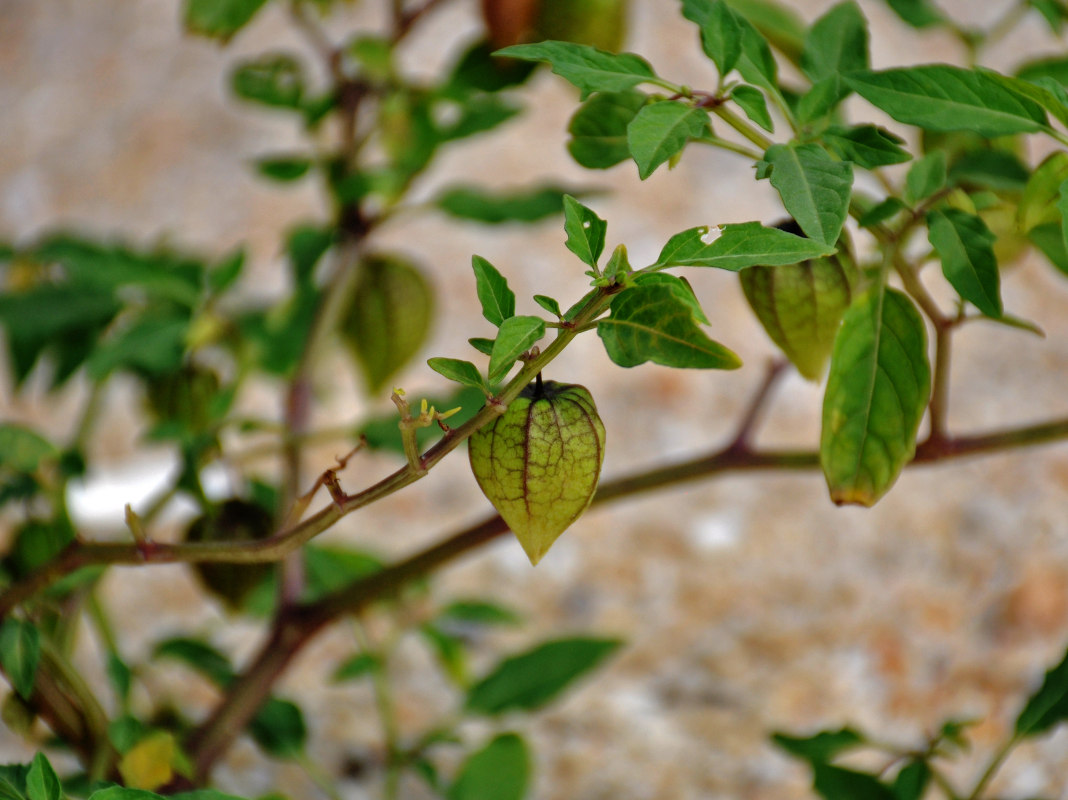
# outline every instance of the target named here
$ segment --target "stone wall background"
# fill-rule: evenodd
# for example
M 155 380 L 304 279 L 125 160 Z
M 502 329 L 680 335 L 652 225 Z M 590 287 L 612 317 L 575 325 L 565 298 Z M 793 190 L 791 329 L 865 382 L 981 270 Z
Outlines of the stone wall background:
M 1068 639 L 1068 448 L 1062 445 L 910 470 L 874 510 L 833 508 L 818 475 L 749 474 L 696 483 L 591 511 L 533 571 L 514 542 L 503 540 L 446 570 L 435 585 L 438 594 L 493 594 L 527 614 L 528 626 L 486 639 L 482 659 L 553 633 L 586 630 L 624 636 L 625 653 L 547 713 L 515 722 L 532 733 L 537 749 L 537 799 L 806 798 L 808 775 L 766 741 L 770 730 L 807 731 L 853 723 L 891 741 L 917 744 L 947 716 L 982 718 L 958 775 L 971 779 Z M 163 239 L 218 255 L 243 242 L 249 247 L 248 293 L 282 291 L 279 235 L 290 223 L 323 215 L 312 185 L 279 190 L 253 178 L 248 160 L 298 143 L 297 131 L 284 120 L 228 99 L 223 76 L 239 56 L 298 44 L 281 12 L 269 10 L 227 48 L 182 35 L 175 0 L 0 0 L 0 235 L 22 241 L 58 227 L 84 229 L 145 243 Z M 775 218 L 781 213 L 767 184 L 753 185 L 748 164 L 691 147 L 681 168 L 639 182 L 631 164 L 598 175 L 581 171 L 566 157 L 564 129 L 577 97 L 561 80 L 543 73 L 524 96 L 530 111 L 507 130 L 448 150 L 419 192 L 466 178 L 502 188 L 545 178 L 610 190 L 590 202 L 609 223 L 609 246 L 625 240 L 635 263 L 647 263 L 671 233 L 699 224 Z M 733 275 L 689 274 L 713 322 L 711 334 L 739 352 L 748 366 L 735 373 L 681 373 L 647 365 L 625 373 L 611 365 L 594 337 L 579 340 L 554 366 L 554 378 L 581 381 L 593 390 L 610 436 L 605 477 L 624 475 L 655 458 L 668 461 L 724 441 L 773 348 L 748 312 Z M 1035 421 L 1067 413 L 1068 285 L 1036 258 L 1014 269 L 1003 285 L 1006 307 L 1046 329 L 1041 341 L 991 325 L 970 325 L 958 338 L 951 412 L 955 432 Z M 565 249 L 559 223 L 491 228 L 426 216 L 382 232 L 379 242 L 424 260 L 441 292 L 440 316 L 426 356 L 464 354 L 475 295 L 469 257 L 477 251 L 505 271 L 522 304 L 536 291 L 574 299 L 585 290 L 580 267 Z M 162 636 L 192 627 L 243 657 L 255 649 L 255 629 L 200 603 L 184 567 L 109 572 L 105 597 L 121 616 L 124 649 L 134 661 Z M 460 456 L 409 490 L 341 523 L 326 537 L 400 556 L 480 517 L 488 510 Z M 311 646 L 278 688 L 306 703 L 315 754 L 331 772 L 378 740 L 369 692 L 329 685 L 329 669 L 350 646 L 351 632 L 340 626 Z M 115 380 L 96 448 L 103 461 L 77 508 L 88 534 L 121 538 L 121 507 L 145 490 L 139 480 L 168 467 L 166 452 L 140 444 L 131 388 Z M 634 0 L 630 46 L 665 74 L 695 85 L 712 78 L 690 27 L 665 0 Z M 1068 797 L 1068 733 L 1062 731 L 1020 749 L 994 788 L 1004 796 Z M 880 1 L 859 0 L 872 25 L 875 66 L 963 58 L 957 43 L 939 32 L 917 33 L 898 24 Z M 819 390 L 791 376 L 780 389 L 760 442 L 809 447 L 818 439 Z M 407 51 L 410 70 L 431 72 L 478 32 L 474 0 L 460 0 L 436 16 Z M 250 747 L 238 747 L 218 777 L 223 788 L 252 795 L 275 789 L 295 798 L 317 796 L 299 768 L 261 762 Z M 34 381 L 18 396 L 0 387 L 0 416 L 65 431 L 82 393 L 77 385 L 53 400 Z M 399 697 L 403 725 L 412 725 L 449 706 L 416 646 L 402 652 Z M 340 356 L 318 387 L 317 421 L 334 422 L 385 404 L 364 399 Z M 993 67 L 1063 49 L 1034 17 L 991 55 Z M 193 709 L 210 707 L 211 693 L 188 677 L 151 670 L 149 684 Z M 347 485 L 365 485 L 396 465 L 386 456 L 367 456 L 348 470 Z M 442 382 L 418 363 L 398 380 L 411 393 L 436 391 Z M 1006 3 L 959 2 L 941 4 L 951 13 L 994 18 Z M 24 759 L 28 746 L 6 733 L 0 736 L 0 758 Z M 347 24 L 377 24 L 377 4 L 363 0 Z M 793 5 L 810 21 L 832 3 L 808 0 Z M 345 782 L 345 797 L 373 797 L 373 783 Z M 325 467 L 336 453 L 328 446 L 318 454 Z M 275 402 L 266 391 L 249 404 Z M 96 645 L 86 638 L 86 664 Z

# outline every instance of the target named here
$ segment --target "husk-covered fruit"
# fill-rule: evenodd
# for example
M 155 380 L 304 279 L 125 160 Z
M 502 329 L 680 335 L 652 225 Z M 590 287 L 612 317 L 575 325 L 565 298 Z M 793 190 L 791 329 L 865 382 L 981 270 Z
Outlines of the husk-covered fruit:
M 514 533 L 533 564 L 537 564 L 561 533 L 582 514 L 593 498 L 604 457 L 605 431 L 590 392 L 580 385 L 538 381 L 527 386 L 498 419 L 475 432 L 470 438 L 469 452 L 472 469 L 481 489 Z
M 266 539 L 273 531 L 273 520 L 271 514 L 261 506 L 245 500 L 232 499 L 226 501 L 212 511 L 199 517 L 191 523 L 185 534 L 186 541 L 195 542 L 231 541 L 238 542 Z M 232 610 L 240 610 L 249 595 L 271 572 L 273 565 L 269 563 L 249 563 L 237 564 L 214 562 L 193 564 L 194 572 L 205 588 L 220 599 Z
M 393 255 L 372 255 L 360 260 L 353 294 L 340 320 L 340 333 L 363 373 L 369 393 L 375 393 L 419 351 L 427 337 L 433 313 L 433 293 L 421 271 L 409 261 Z
M 829 257 L 810 260 L 790 265 L 752 267 L 739 272 L 742 287 L 749 304 L 769 336 L 806 379 L 819 381 L 829 357 L 844 314 L 852 300 L 856 271 L 847 243 L 842 241 L 839 252 Z M 778 226 L 796 234 L 802 233 L 793 221 Z

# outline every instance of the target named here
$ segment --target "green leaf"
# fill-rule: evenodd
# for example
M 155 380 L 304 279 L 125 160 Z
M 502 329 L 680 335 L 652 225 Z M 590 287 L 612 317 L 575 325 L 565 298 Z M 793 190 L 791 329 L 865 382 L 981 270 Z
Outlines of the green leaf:
M 853 1 L 839 2 L 813 23 L 805 39 L 800 65 L 803 72 L 813 83 L 836 74 L 852 72 L 869 68 L 867 20 Z
M 604 269 L 604 278 L 610 280 L 616 280 L 623 282 L 626 276 L 630 274 L 633 270 L 628 257 L 626 246 L 620 243 L 613 251 Z
M 481 337 L 474 337 L 469 339 L 468 340 L 469 344 L 481 353 L 487 356 L 492 355 L 494 340 L 492 339 Z
M 894 800 L 921 800 L 931 780 L 931 769 L 927 762 L 922 760 L 911 760 L 896 774 L 892 789 Z
M 941 190 L 946 184 L 948 177 L 945 150 L 936 150 L 913 162 L 906 175 L 905 198 L 909 204 L 914 205 Z
M 851 161 L 861 168 L 870 169 L 910 161 L 911 155 L 901 147 L 903 140 L 894 134 L 874 125 L 861 125 L 848 128 L 833 125 L 823 132 L 822 142 L 844 161 Z
M 419 632 L 428 645 L 436 659 L 441 670 L 456 686 L 463 687 L 469 682 L 467 653 L 463 641 L 460 637 L 445 631 L 429 622 L 419 626 Z
M 371 674 L 381 669 L 383 665 L 380 657 L 370 653 L 358 653 L 340 664 L 333 673 L 332 681 L 341 682 L 351 680 Z
M 797 737 L 783 733 L 773 733 L 772 740 L 775 744 L 793 756 L 807 761 L 813 764 L 827 763 L 845 751 L 858 747 L 866 743 L 866 739 L 859 733 L 851 728 L 843 728 L 836 731 L 823 731 L 807 737 Z
M 62 800 L 64 793 L 59 779 L 48 759 L 43 753 L 38 752 L 35 756 L 27 776 L 26 788 L 29 800 Z
M 313 163 L 311 159 L 303 156 L 271 156 L 256 160 L 255 167 L 258 173 L 265 178 L 279 182 L 292 182 L 298 180 L 307 174 Z
M 660 284 L 670 287 L 676 296 L 690 306 L 694 319 L 699 322 L 706 325 L 711 324 L 700 304 L 689 282 L 684 278 L 664 272 L 654 272 L 650 273 L 640 273 L 634 279 L 634 283 L 639 286 L 645 286 Z
M 749 119 L 769 133 L 773 130 L 773 122 L 768 110 L 764 94 L 757 88 L 743 84 L 735 87 L 732 91 L 730 97 L 743 111 Z
M 305 593 L 301 598 L 304 603 L 311 603 L 381 570 L 385 566 L 380 559 L 364 551 L 344 547 L 306 546 L 303 548 L 306 583 Z M 452 407 L 445 403 L 444 408 Z
M 586 45 L 557 41 L 546 41 L 538 43 L 516 45 L 496 51 L 495 55 L 529 61 L 541 61 L 549 64 L 552 71 L 579 88 L 583 101 L 593 92 L 621 92 L 656 78 L 655 72 L 643 58 L 631 53 L 611 53 Z
M 1030 5 L 1040 13 L 1046 20 L 1051 30 L 1055 34 L 1059 34 L 1063 27 L 1065 20 L 1068 19 L 1068 8 L 1065 7 L 1063 0 L 1029 0 Z
M 914 453 L 916 433 L 930 394 L 930 368 L 928 363 L 926 330 L 922 319 L 906 294 L 878 285 L 862 295 L 847 312 L 835 343 L 823 406 L 820 451 L 821 463 L 833 503 L 873 505 L 891 486 Z
M 1058 207 L 1062 183 L 1068 179 L 1068 152 L 1056 151 L 1043 160 L 1030 176 L 1018 203 L 1016 218 L 1019 229 L 1026 234 L 1039 225 L 1050 223 L 1060 223 L 1062 216 Z
M 671 101 L 661 101 L 644 106 L 631 121 L 627 131 L 628 148 L 638 167 L 639 176 L 643 181 L 650 176 L 656 167 L 679 154 L 690 138 L 699 137 L 708 130 L 708 113 L 683 102 Z
M 984 70 L 983 74 L 1003 87 L 1026 101 L 1033 102 L 1050 113 L 1063 125 L 1068 125 L 1068 94 L 1062 84 L 1054 79 L 1046 77 L 1037 78 L 1035 82 L 1025 80 L 1000 74 L 989 70 Z
M 275 758 L 284 759 L 295 758 L 303 752 L 307 736 L 306 727 L 301 709 L 296 705 L 289 701 L 271 697 L 262 706 L 249 724 L 249 732 L 256 744 L 268 755 Z
M 1040 224 L 1028 232 L 1028 239 L 1045 255 L 1052 265 L 1068 277 L 1068 249 L 1065 244 L 1065 235 L 1063 226 L 1061 222 Z
M 243 247 L 238 247 L 211 267 L 207 277 L 211 292 L 219 294 L 230 288 L 240 275 L 245 264 L 246 254 Z
M 946 65 L 933 64 L 904 68 L 853 73 L 843 77 L 853 90 L 898 121 L 933 131 L 972 131 L 986 138 L 1044 130 L 1047 116 L 1040 105 L 1008 88 L 985 71 L 974 71 Z
M 1064 86 L 1068 86 L 1068 57 L 1062 56 L 1045 57 L 1028 61 L 1017 68 L 1016 76 L 1024 80 L 1034 82 L 1043 78 L 1050 78 Z
M 471 362 L 457 359 L 437 357 L 428 360 L 428 366 L 448 379 L 473 388 L 484 389 L 485 383 L 478 368 Z
M 564 189 L 553 186 L 544 186 L 526 190 L 494 193 L 477 186 L 457 186 L 443 192 L 432 201 L 438 208 L 455 217 L 491 224 L 510 222 L 534 222 L 561 213 L 563 209 L 563 197 L 567 193 Z
M 494 383 L 503 379 L 517 359 L 545 335 L 545 321 L 535 316 L 512 316 L 501 324 L 490 358 L 489 369 L 489 381 Z
M 817 82 L 796 101 L 795 115 L 801 123 L 808 126 L 829 116 L 851 92 L 840 75 L 836 73 Z
M 185 27 L 190 32 L 226 41 L 247 24 L 265 3 L 267 0 L 185 0 L 183 17 Z
M 564 195 L 564 228 L 567 235 L 566 247 L 590 267 L 595 267 L 604 249 L 607 223 L 594 212 L 569 195 Z
M 331 227 L 320 227 L 312 225 L 299 225 L 287 232 L 286 251 L 295 281 L 301 284 L 313 283 L 315 268 L 323 256 L 335 243 L 338 231 Z
M 692 228 L 675 235 L 665 245 L 653 267 L 686 266 L 713 267 L 735 271 L 755 265 L 793 264 L 808 259 L 829 255 L 835 252 L 835 247 L 806 237 L 798 236 L 783 230 L 765 227 L 756 221 L 719 226 L 711 229 L 707 226 Z
M 562 312 L 558 301 L 553 298 L 543 295 L 534 295 L 533 298 L 540 307 L 558 317 L 562 317 Z
M 458 600 L 452 602 L 440 611 L 438 618 L 442 623 L 448 625 L 458 623 L 464 625 L 490 625 L 511 626 L 519 624 L 522 620 L 519 614 L 511 609 L 494 602 L 479 600 Z
M 727 0 L 729 6 L 748 20 L 760 34 L 793 63 L 798 63 L 803 47 L 803 41 L 807 26 L 789 4 L 773 0 Z
M 948 175 L 949 183 L 970 189 L 985 188 L 997 192 L 1019 192 L 1023 190 L 1031 174 L 1028 168 L 1024 166 L 1016 155 L 1002 150 L 988 149 L 967 151 L 957 158 L 950 169 Z
M 813 789 L 826 800 L 895 800 L 893 792 L 872 775 L 827 764 L 820 763 L 813 766 L 814 778 Z
M 0 766 L 0 800 L 29 800 L 25 791 L 26 778 L 29 770 L 28 765 L 12 764 Z
M 935 6 L 928 0 L 886 0 L 887 5 L 905 22 L 915 28 L 922 28 L 945 23 L 945 19 Z
M 858 224 L 864 228 L 870 228 L 880 224 L 888 220 L 908 207 L 901 200 L 896 197 L 888 197 L 872 207 L 858 220 Z
M 850 162 L 835 161 L 827 152 L 817 145 L 792 143 L 788 145 L 774 145 L 766 151 L 765 160 L 773 167 L 769 179 L 781 196 L 785 209 L 797 222 L 809 238 L 828 244 L 836 243 L 848 212 L 853 177 Z
M 993 245 L 996 238 L 980 217 L 952 208 L 932 210 L 927 214 L 928 238 L 941 260 L 944 275 L 961 297 L 974 305 L 987 317 L 997 318 L 1002 315 L 999 273 Z
M 86 363 L 89 378 L 99 381 L 115 370 L 128 369 L 159 376 L 177 370 L 182 364 L 190 321 L 184 316 L 158 314 L 147 314 L 105 341 L 99 343 Z
M 468 690 L 465 707 L 469 711 L 490 715 L 494 715 L 513 710 L 534 710 L 548 703 L 578 678 L 593 669 L 622 645 L 622 640 L 579 637 L 548 641 L 520 654 L 506 658 Z
M 508 286 L 507 281 L 493 265 L 482 257 L 475 255 L 472 258 L 472 266 L 475 274 L 477 295 L 482 307 L 483 316 L 493 324 L 499 326 L 507 319 L 515 314 L 515 296 Z
M 40 657 L 40 635 L 38 629 L 30 622 L 9 616 L 0 626 L 0 662 L 13 688 L 24 699 L 28 700 L 33 692 L 35 677 Z
M 606 169 L 630 158 L 630 152 L 627 141 L 627 127 L 647 101 L 647 95 L 636 91 L 598 93 L 585 101 L 570 119 L 568 131 L 571 137 L 567 148 L 577 164 L 590 169 Z
M 0 469 L 7 469 L 15 472 L 30 473 L 36 471 L 41 461 L 57 459 L 60 454 L 58 449 L 50 442 L 31 429 L 14 424 L 0 423 Z
M 705 53 L 716 65 L 721 76 L 727 75 L 736 65 L 741 55 L 742 32 L 741 23 L 736 15 L 727 4 L 718 0 L 683 0 L 683 16 L 699 25 L 702 47 Z
M 1015 734 L 1020 737 L 1032 737 L 1045 733 L 1068 718 L 1068 652 L 1061 662 L 1047 671 L 1040 687 L 1028 700 L 1015 721 Z
M 161 796 L 153 792 L 147 790 L 130 788 L 115 785 L 95 791 L 89 795 L 88 800 L 160 800 Z
M 300 109 L 304 91 L 304 78 L 300 63 L 293 57 L 281 54 L 267 54 L 257 58 L 240 62 L 231 75 L 231 88 L 239 98 L 273 107 L 293 109 Z
M 465 760 L 455 781 L 450 787 L 446 795 L 447 800 L 522 800 L 528 792 L 531 772 L 531 761 L 525 741 L 513 732 L 498 735 L 478 751 L 472 754 Z
M 153 651 L 154 658 L 169 658 L 182 662 L 220 687 L 226 687 L 234 678 L 234 671 L 227 657 L 206 643 L 197 639 L 182 637 L 174 637 L 158 643 Z
M 666 366 L 682 368 L 731 369 L 742 366 L 738 356 L 722 345 L 708 338 L 696 323 L 691 302 L 680 298 L 672 286 L 653 284 L 628 289 L 616 296 L 611 303 L 611 317 L 599 321 L 597 329 L 610 358 L 621 367 L 632 367 L 650 361 Z

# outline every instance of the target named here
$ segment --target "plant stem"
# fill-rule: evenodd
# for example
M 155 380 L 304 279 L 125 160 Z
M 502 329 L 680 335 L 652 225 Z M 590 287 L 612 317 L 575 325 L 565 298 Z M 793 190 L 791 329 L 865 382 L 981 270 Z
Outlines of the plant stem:
M 995 752 L 971 793 L 967 796 L 966 800 L 979 800 L 983 793 L 1013 749 L 1020 743 L 1021 738 L 1019 734 L 1014 734 Z

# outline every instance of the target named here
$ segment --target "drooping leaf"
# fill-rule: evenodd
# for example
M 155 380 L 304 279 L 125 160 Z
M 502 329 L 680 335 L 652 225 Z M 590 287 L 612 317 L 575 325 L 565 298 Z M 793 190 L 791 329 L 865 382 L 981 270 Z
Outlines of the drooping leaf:
M 521 800 L 526 796 L 530 783 L 531 761 L 526 744 L 519 735 L 512 733 L 498 734 L 481 749 L 469 756 L 464 762 L 455 781 L 449 788 L 446 796 L 447 800 Z
M 463 385 L 481 389 L 485 387 L 485 383 L 478 369 L 473 363 L 463 360 L 448 358 L 436 357 L 428 360 L 428 365 L 432 369 L 450 380 L 455 381 Z
M 867 69 L 869 65 L 867 20 L 852 0 L 837 4 L 815 21 L 809 30 L 801 57 L 801 68 L 809 79 L 816 82 L 839 73 L 846 73 Z
M 584 102 L 570 119 L 568 131 L 571 137 L 568 144 L 568 150 L 577 163 L 589 169 L 606 169 L 630 158 L 630 152 L 627 142 L 627 127 L 647 101 L 647 96 L 641 92 L 631 91 L 598 93 Z
M 843 160 L 850 161 L 865 169 L 875 169 L 879 167 L 910 161 L 911 155 L 901 147 L 903 140 L 895 134 L 873 125 L 860 125 L 848 128 L 833 125 L 824 131 L 822 141 Z
M 504 659 L 485 676 L 469 688 L 465 704 L 466 710 L 489 715 L 494 715 L 513 710 L 534 710 L 546 704 L 578 678 L 593 669 L 622 645 L 622 641 L 614 639 L 575 637 L 548 641 L 520 654 Z
M 594 92 L 621 92 L 657 77 L 647 61 L 632 53 L 610 53 L 587 45 L 558 41 L 546 41 L 537 43 L 516 45 L 497 51 L 495 55 L 529 61 L 539 61 L 548 63 L 553 71 L 579 88 L 583 101 Z
M 770 181 L 779 193 L 786 210 L 797 222 L 808 237 L 817 241 L 829 244 L 837 242 L 848 211 L 853 179 L 852 168 L 850 162 L 836 161 L 818 145 L 792 143 L 787 145 L 774 145 L 767 150 L 764 158 L 771 166 Z
M 568 191 L 554 186 L 542 186 L 534 189 L 505 192 L 491 192 L 478 186 L 455 186 L 441 193 L 433 201 L 438 208 L 455 217 L 491 224 L 511 222 L 534 222 L 561 213 L 563 209 L 563 197 Z
M 659 165 L 678 155 L 690 139 L 702 135 L 708 128 L 708 112 L 685 103 L 673 101 L 662 101 L 644 106 L 629 124 L 627 131 L 628 148 L 638 167 L 639 177 L 644 181 Z
M 1028 700 L 1015 721 L 1015 731 L 1018 736 L 1025 737 L 1037 736 L 1046 732 L 1068 718 L 1068 653 L 1058 664 L 1047 671 L 1040 687 Z
M 604 249 L 607 223 L 594 212 L 570 195 L 564 195 L 564 228 L 567 235 L 565 246 L 587 264 L 594 268 Z
M 631 367 L 650 361 L 666 366 L 682 368 L 733 369 L 742 365 L 740 359 L 726 347 L 708 338 L 696 323 L 691 303 L 679 297 L 671 286 L 653 283 L 629 289 L 616 296 L 611 303 L 611 316 L 598 322 L 598 333 L 611 359 L 620 366 Z
M 933 64 L 879 71 L 861 71 L 843 77 L 854 91 L 898 121 L 933 131 L 969 130 L 988 138 L 1019 133 L 1036 132 L 1046 127 L 1046 116 L 1040 105 L 1010 89 L 986 72 L 969 70 L 942 64 Z
M 772 740 L 775 744 L 797 758 L 803 759 L 813 764 L 829 762 L 842 753 L 865 744 L 866 739 L 854 729 L 846 727 L 835 731 L 821 731 L 811 736 L 799 737 L 783 733 L 773 733 Z
M 1031 81 L 986 70 L 982 74 L 1028 102 L 1033 102 L 1050 113 L 1063 125 L 1068 125 L 1068 93 L 1063 84 L 1051 77 L 1040 77 Z
M 33 692 L 36 673 L 40 658 L 40 635 L 37 627 L 28 621 L 8 616 L 0 626 L 0 662 L 13 688 L 24 699 L 28 700 Z
M 770 133 L 773 129 L 773 121 L 768 111 L 767 104 L 764 94 L 757 88 L 743 84 L 735 87 L 731 93 L 731 98 L 743 111 L 749 119 Z
M 689 229 L 671 237 L 660 253 L 653 267 L 686 266 L 713 267 L 735 271 L 755 265 L 793 264 L 807 259 L 830 255 L 835 251 L 835 246 L 797 235 L 775 228 L 764 227 L 757 222 L 726 224 L 715 228 L 704 226 Z
M 468 339 L 468 343 L 479 352 L 487 356 L 492 354 L 494 340 L 483 337 L 473 337 Z
M 489 381 L 494 383 L 503 379 L 517 359 L 545 335 L 545 321 L 535 316 L 512 316 L 501 323 L 490 358 L 489 369 Z
M 877 286 L 864 293 L 847 312 L 835 343 L 823 406 L 820 460 L 833 503 L 872 505 L 889 489 L 914 453 L 918 426 L 923 416 L 930 393 L 930 368 L 928 360 L 926 331 L 922 318 L 907 296 L 893 289 Z
M 493 324 L 499 326 L 507 319 L 515 314 L 515 295 L 508 286 L 507 281 L 493 265 L 482 257 L 475 255 L 471 258 L 476 280 L 476 290 L 482 309 L 483 316 Z
M 980 217 L 953 208 L 931 210 L 927 215 L 928 238 L 940 258 L 944 275 L 961 297 L 974 305 L 986 316 L 997 318 L 1002 315 L 999 272 L 993 245 L 996 238 Z
M 184 25 L 190 32 L 226 41 L 246 25 L 266 2 L 266 0 L 186 0 L 183 13 Z

